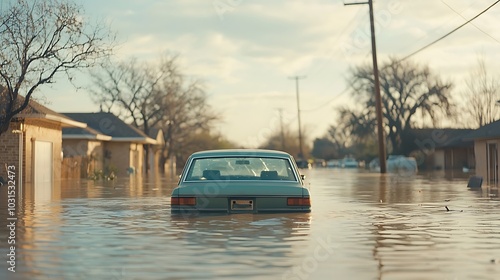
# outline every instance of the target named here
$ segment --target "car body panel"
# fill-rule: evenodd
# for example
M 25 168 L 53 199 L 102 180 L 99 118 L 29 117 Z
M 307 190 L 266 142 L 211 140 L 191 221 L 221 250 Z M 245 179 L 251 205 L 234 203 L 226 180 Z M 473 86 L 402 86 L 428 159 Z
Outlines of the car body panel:
M 214 150 L 195 153 L 189 157 L 179 181 L 178 187 L 172 190 L 171 198 L 196 198 L 196 205 L 171 205 L 172 213 L 209 212 L 242 213 L 277 212 L 310 212 L 310 205 L 288 205 L 288 198 L 300 198 L 305 199 L 309 202 L 310 194 L 308 189 L 303 187 L 303 182 L 292 156 L 284 152 L 268 150 L 256 150 L 240 149 L 236 150 Z M 270 170 L 275 167 L 279 170 Z

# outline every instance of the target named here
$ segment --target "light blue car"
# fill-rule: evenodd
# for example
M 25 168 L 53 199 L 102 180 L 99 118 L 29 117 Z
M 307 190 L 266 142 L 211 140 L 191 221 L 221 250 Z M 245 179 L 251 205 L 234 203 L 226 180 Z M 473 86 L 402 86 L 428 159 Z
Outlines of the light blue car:
M 239 213 L 288 212 L 311 212 L 310 193 L 303 183 L 304 177 L 299 174 L 297 166 L 292 156 L 285 152 L 270 150 L 248 149 L 229 149 L 227 150 L 213 150 L 197 152 L 189 157 L 182 173 L 177 187 L 171 192 L 171 213 L 197 213 L 206 212 Z

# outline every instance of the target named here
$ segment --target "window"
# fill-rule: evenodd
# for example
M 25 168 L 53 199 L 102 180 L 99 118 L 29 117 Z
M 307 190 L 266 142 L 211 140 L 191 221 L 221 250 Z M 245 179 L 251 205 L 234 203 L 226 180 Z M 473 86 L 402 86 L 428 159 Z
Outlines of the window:
M 212 180 L 278 180 L 297 181 L 296 177 L 293 171 L 289 160 L 285 158 L 253 157 L 215 157 L 211 158 L 201 158 L 193 160 L 189 168 L 185 181 Z

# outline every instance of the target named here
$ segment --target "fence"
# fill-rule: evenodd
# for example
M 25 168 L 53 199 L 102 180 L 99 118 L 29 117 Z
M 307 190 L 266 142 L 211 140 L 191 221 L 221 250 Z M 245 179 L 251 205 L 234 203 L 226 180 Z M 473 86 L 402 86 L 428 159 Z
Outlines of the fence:
M 63 160 L 61 170 L 61 178 L 64 179 L 79 179 L 83 177 L 84 178 L 88 176 L 87 172 L 88 164 L 88 159 L 80 156 L 76 156 L 74 157 L 69 157 L 63 158 Z

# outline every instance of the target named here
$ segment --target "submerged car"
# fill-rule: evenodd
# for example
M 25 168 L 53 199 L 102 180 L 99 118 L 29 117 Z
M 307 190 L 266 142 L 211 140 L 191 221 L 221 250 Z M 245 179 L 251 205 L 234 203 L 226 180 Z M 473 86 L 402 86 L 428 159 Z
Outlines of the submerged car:
M 354 158 L 350 157 L 345 157 L 341 162 L 341 166 L 344 168 L 355 168 L 359 167 L 359 165 L 357 161 Z
M 171 213 L 194 213 L 207 212 L 240 213 L 289 212 L 311 212 L 310 193 L 303 183 L 304 177 L 300 175 L 298 168 L 293 157 L 287 153 L 281 151 L 252 149 L 229 149 L 227 150 L 213 150 L 197 152 L 193 154 L 188 158 L 177 187 L 171 192 Z
M 408 157 L 401 155 L 389 155 L 386 162 L 387 170 L 389 172 L 397 173 L 416 174 L 418 171 L 418 165 L 414 157 Z M 380 172 L 380 165 L 379 160 L 380 159 L 376 158 L 369 163 L 369 167 L 371 171 Z

